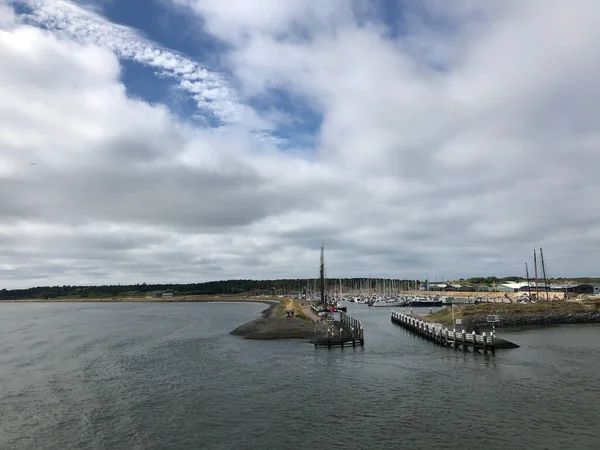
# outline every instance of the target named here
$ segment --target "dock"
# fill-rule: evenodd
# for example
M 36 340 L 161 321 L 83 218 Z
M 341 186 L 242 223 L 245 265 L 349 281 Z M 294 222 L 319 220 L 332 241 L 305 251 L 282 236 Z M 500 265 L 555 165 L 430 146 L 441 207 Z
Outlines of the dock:
M 360 321 L 350 316 L 344 312 L 339 312 L 339 321 L 332 321 L 328 329 L 325 337 L 317 337 L 315 334 L 315 339 L 312 341 L 315 347 L 328 347 L 326 348 L 350 346 L 355 347 L 359 345 L 364 348 L 364 332 L 363 327 Z
M 459 332 L 442 327 L 436 326 L 412 316 L 396 311 L 392 311 L 391 316 L 392 323 L 400 326 L 424 338 L 442 346 L 449 347 L 466 351 L 470 348 L 474 351 L 482 350 L 486 353 L 490 350 L 494 355 L 496 347 L 494 334 L 477 334 L 473 331 L 472 333 L 467 333 L 463 330 Z

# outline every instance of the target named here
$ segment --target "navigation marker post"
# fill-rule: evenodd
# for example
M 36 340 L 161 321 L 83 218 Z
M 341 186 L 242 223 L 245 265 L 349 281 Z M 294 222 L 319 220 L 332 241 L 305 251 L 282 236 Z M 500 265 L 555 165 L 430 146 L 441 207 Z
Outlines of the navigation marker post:
M 455 324 L 456 326 L 456 324 L 454 316 L 454 303 L 452 303 L 451 306 L 452 315 L 453 327 L 453 332 L 456 332 Z
M 453 327 L 453 332 L 456 333 L 456 325 L 462 325 L 462 320 L 461 318 L 455 319 L 454 312 L 454 303 L 452 303 L 451 306 L 452 313 Z
M 488 315 L 487 318 L 487 322 L 492 324 L 492 334 L 494 341 L 496 337 L 495 328 L 495 323 L 500 322 L 500 316 L 496 314 L 497 315 Z M 500 310 L 495 311 L 498 313 L 499 311 Z

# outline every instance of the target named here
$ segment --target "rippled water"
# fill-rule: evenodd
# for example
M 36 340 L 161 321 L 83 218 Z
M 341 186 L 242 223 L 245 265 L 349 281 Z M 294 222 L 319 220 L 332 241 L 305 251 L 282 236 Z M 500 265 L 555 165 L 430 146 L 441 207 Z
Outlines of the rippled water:
M 366 330 L 364 349 L 317 349 L 300 341 L 249 341 L 227 334 L 236 326 L 258 315 L 265 305 L 200 303 L 60 304 L 0 304 L 0 449 L 161 449 L 168 448 L 251 449 L 339 449 L 444 448 L 448 449 L 503 448 L 600 448 L 599 325 L 553 327 L 503 334 L 522 347 L 487 356 L 437 347 L 389 323 L 390 309 L 352 305 L 349 312 L 362 320 Z

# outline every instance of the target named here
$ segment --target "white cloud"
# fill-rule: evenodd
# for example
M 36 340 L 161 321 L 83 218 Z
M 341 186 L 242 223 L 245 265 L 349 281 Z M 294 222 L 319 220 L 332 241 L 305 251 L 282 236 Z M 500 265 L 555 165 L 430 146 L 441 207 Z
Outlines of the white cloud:
M 219 268 L 207 255 L 221 241 L 212 234 L 223 233 L 274 212 L 284 211 L 296 203 L 293 194 L 307 188 L 301 184 L 297 191 L 277 190 L 277 180 L 283 177 L 275 171 L 276 160 L 263 150 L 253 151 L 247 140 L 242 142 L 235 132 L 197 130 L 178 122 L 167 109 L 128 98 L 119 78 L 119 62 L 112 53 L 94 45 L 81 45 L 29 26 L 20 26 L 10 31 L 0 30 L 0 50 L 3 60 L 0 76 L 0 149 L 0 214 L 3 278 L 25 279 L 46 274 L 48 282 L 60 282 L 62 276 L 78 282 L 93 282 L 95 274 L 105 281 L 116 279 L 129 280 L 135 274 L 151 272 L 168 280 L 184 266 L 189 267 L 178 276 L 187 279 L 198 269 Z M 118 247 L 128 235 L 129 244 Z M 280 163 L 295 165 L 294 161 L 285 160 Z M 259 168 L 272 177 L 269 181 Z
M 15 13 L 14 15 L 14 10 L 7 5 L 0 4 L 0 29 L 6 29 L 11 28 L 15 26 L 16 20 Z
M 600 189 L 593 181 L 600 159 L 598 149 L 600 89 L 594 80 L 600 72 L 600 32 L 594 23 L 600 16 L 598 2 L 587 0 L 566 4 L 560 1 L 546 1 L 489 3 L 432 1 L 408 6 L 399 36 L 391 39 L 388 26 L 374 20 L 359 26 L 347 3 L 332 5 L 340 14 L 330 14 L 331 4 L 293 3 L 283 11 L 281 3 L 270 11 L 280 20 L 274 26 L 261 9 L 269 7 L 270 1 L 259 1 L 260 8 L 243 11 L 225 8 L 222 2 L 187 1 L 205 21 L 207 29 L 234 47 L 227 59 L 244 92 L 267 96 L 271 87 L 286 89 L 304 97 L 324 117 L 319 136 L 321 161 L 363 174 L 358 184 L 374 175 L 401 179 L 396 189 L 397 203 L 378 192 L 371 200 L 382 222 L 392 221 L 398 239 L 411 235 L 409 225 L 417 217 L 415 228 L 429 229 L 432 222 L 443 221 L 437 236 L 425 235 L 415 245 L 439 243 L 458 255 L 465 245 L 481 246 L 498 255 L 499 265 L 488 270 L 519 266 L 511 261 L 525 249 L 548 241 L 560 247 L 560 235 L 577 226 L 585 238 L 569 253 L 590 262 L 590 252 L 598 246 L 598 230 L 591 217 L 598 217 L 598 212 L 586 206 Z M 571 272 L 569 261 L 564 260 L 563 270 Z M 464 227 L 454 236 L 455 225 Z M 575 270 L 586 270 L 584 262 Z
M 185 2 L 201 15 L 207 30 L 231 46 L 224 59 L 241 90 L 238 96 L 221 76 L 176 53 L 65 2 L 38 2 L 31 18 L 49 31 L 19 22 L 10 8 L 0 7 L 0 272 L 3 287 L 73 283 L 195 281 L 219 278 L 303 277 L 316 275 L 320 242 L 326 242 L 329 274 L 416 277 L 520 274 L 533 246 L 543 245 L 551 275 L 592 274 L 600 240 L 600 213 L 593 207 L 600 185 L 594 182 L 600 157 L 599 101 L 600 33 L 594 24 L 600 10 L 595 3 L 504 2 L 502 7 L 471 8 L 468 3 L 429 2 L 409 16 L 408 35 L 392 37 L 387 28 L 373 18 L 359 25 L 360 14 L 345 2 L 270 2 L 254 1 L 255 9 L 221 2 Z M 252 110 L 241 101 L 248 96 L 268 98 L 273 87 L 301 97 L 323 118 L 310 159 L 297 149 L 281 154 L 271 139 L 258 139 L 247 130 L 264 125 L 239 115 Z M 218 129 L 195 128 L 180 121 L 167 107 L 129 98 L 120 78 L 119 58 L 129 58 L 167 73 L 226 123 Z M 294 123 L 293 111 L 271 112 L 272 119 Z M 427 20 L 449 22 L 441 32 Z M 443 37 L 445 46 L 435 55 L 431 51 Z M 432 59 L 445 62 L 442 68 L 432 65 Z
M 32 8 L 32 12 L 26 18 L 62 36 L 84 44 L 94 44 L 110 50 L 123 59 L 129 59 L 154 69 L 162 76 L 174 79 L 180 88 L 191 94 L 199 109 L 211 111 L 217 118 L 225 123 L 242 123 L 250 129 L 272 128 L 272 125 L 260 117 L 249 107 L 240 103 L 234 90 L 229 85 L 223 76 L 207 69 L 196 62 L 174 51 L 162 47 L 146 39 L 136 31 L 128 27 L 111 23 L 95 12 L 83 8 L 66 0 L 13 0 L 18 3 Z
M 353 14 L 349 2 L 342 0 L 330 0 L 326 2 L 307 2 L 303 0 L 290 0 L 283 2 L 276 0 L 261 0 L 250 2 L 243 0 L 230 0 L 226 1 L 212 0 L 171 0 L 175 4 L 185 6 L 193 10 L 205 18 L 207 30 L 220 37 L 239 44 L 258 33 L 266 33 L 278 37 L 287 36 L 291 30 L 300 34 L 324 27 L 330 28 L 351 18 Z

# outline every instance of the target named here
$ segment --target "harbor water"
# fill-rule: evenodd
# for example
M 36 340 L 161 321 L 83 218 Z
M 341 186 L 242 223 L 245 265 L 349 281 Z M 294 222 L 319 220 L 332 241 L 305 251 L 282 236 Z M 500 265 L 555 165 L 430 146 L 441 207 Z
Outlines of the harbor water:
M 434 345 L 389 322 L 391 309 L 350 304 L 348 313 L 362 321 L 365 329 L 365 348 L 319 349 L 301 341 L 252 341 L 229 335 L 230 330 L 259 315 L 266 305 L 257 303 L 0 303 L 0 449 L 389 449 L 393 448 L 496 449 L 600 449 L 599 325 L 575 325 L 530 329 L 499 334 L 519 344 L 521 348 L 496 352 L 496 356 L 461 352 Z

